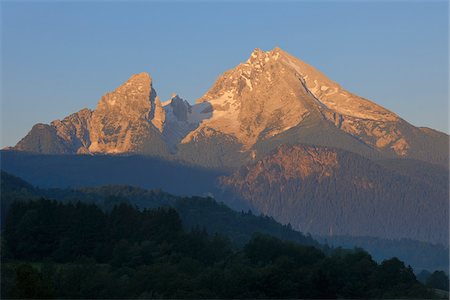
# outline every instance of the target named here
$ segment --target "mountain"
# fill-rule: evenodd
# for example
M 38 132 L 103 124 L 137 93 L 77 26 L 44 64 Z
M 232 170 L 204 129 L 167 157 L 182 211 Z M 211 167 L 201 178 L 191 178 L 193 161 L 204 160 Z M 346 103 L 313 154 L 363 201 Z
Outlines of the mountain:
M 208 104 L 203 104 L 191 106 L 187 101 L 181 98 L 177 94 L 173 94 L 171 99 L 163 103 L 163 107 L 166 117 L 162 133 L 163 138 L 173 152 L 176 152 L 177 146 L 184 138 L 187 135 L 198 127 L 202 120 L 210 118 L 212 110 Z
M 152 85 L 152 78 L 146 73 L 141 73 L 133 76 L 113 92 L 108 93 L 101 98 L 95 110 L 84 109 L 62 120 L 55 120 L 50 125 L 40 124 L 35 125 L 27 136 L 22 139 L 14 148 L 15 150 L 51 154 L 103 154 L 132 153 L 163 154 L 167 152 L 167 148 L 161 137 L 162 126 L 165 120 L 165 114 L 160 101 Z
M 448 135 L 428 129 L 414 127 L 395 114 L 372 102 L 350 93 L 328 78 L 324 74 L 280 49 L 276 48 L 266 53 L 256 48 L 248 60 L 222 75 L 213 86 L 197 103 L 210 103 L 213 108 L 212 118 L 204 121 L 199 128 L 186 137 L 183 142 L 188 142 L 195 136 L 213 136 L 218 133 L 227 135 L 238 141 L 244 150 L 248 150 L 252 158 L 262 151 L 263 155 L 281 144 L 292 143 L 301 143 L 337 147 L 370 157 L 390 157 L 413 158 L 448 166 Z
M 390 170 L 366 158 L 350 152 L 321 146 L 289 146 L 285 145 L 278 148 L 270 154 L 252 164 L 244 166 L 231 175 L 221 178 L 222 185 L 246 200 L 256 211 L 270 215 L 282 223 L 290 223 L 297 230 L 323 235 L 339 235 L 368 236 L 390 238 L 407 238 L 448 245 L 448 174 L 442 171 L 441 176 L 447 179 L 447 186 L 442 186 L 411 176 L 407 176 Z
M 94 111 L 85 109 L 60 121 L 55 121 L 48 125 L 38 124 L 12 149 L 17 150 L 44 153 L 118 154 L 137 153 L 167 157 L 172 157 L 207 167 L 232 169 L 266 154 L 281 144 L 309 144 L 336 147 L 372 158 L 410 158 L 448 166 L 448 135 L 428 128 L 415 127 L 392 112 L 370 101 L 349 92 L 314 68 L 280 49 L 276 48 L 266 52 L 256 48 L 247 61 L 226 72 L 218 78 L 209 91 L 192 105 L 175 94 L 170 100 L 161 103 L 153 86 L 151 77 L 146 72 L 134 75 L 120 87 L 102 97 Z M 205 161 L 200 158 L 205 154 L 210 158 Z M 208 153 L 203 153 L 201 149 L 206 149 Z
M 148 151 L 151 149 L 164 148 L 164 144 L 160 137 L 160 133 L 165 117 L 161 104 L 152 85 L 152 78 L 146 73 L 141 73 L 131 77 L 128 81 L 113 92 L 109 93 L 102 97 L 92 115 L 90 130 L 90 137 L 91 143 L 88 149 L 92 153 L 115 153 L 142 152 L 144 149 Z
M 41 153 L 55 154 L 62 153 L 78 153 L 80 154 L 88 152 L 88 148 L 90 144 L 90 123 L 92 115 L 92 111 L 88 109 L 83 109 L 78 112 L 71 115 L 63 119 L 62 121 L 58 120 L 53 121 L 50 125 L 42 124 L 36 124 L 32 129 L 14 148 L 18 150 Z
M 149 74 L 141 73 L 133 76 L 114 91 L 103 96 L 94 110 L 85 109 L 60 121 L 54 121 L 49 125 L 37 124 L 16 146 L 1 153 L 3 169 L 41 187 L 95 186 L 109 184 L 127 184 L 150 188 L 161 188 L 179 195 L 200 195 L 211 194 L 234 208 L 250 208 L 273 217 L 284 224 L 291 223 L 295 228 L 315 234 L 365 236 L 381 238 L 408 238 L 448 245 L 448 181 L 449 135 L 431 129 L 413 126 L 393 112 L 348 91 L 316 69 L 278 48 L 266 52 L 256 48 L 247 60 L 221 75 L 207 92 L 193 104 L 176 94 L 166 101 L 160 101 Z

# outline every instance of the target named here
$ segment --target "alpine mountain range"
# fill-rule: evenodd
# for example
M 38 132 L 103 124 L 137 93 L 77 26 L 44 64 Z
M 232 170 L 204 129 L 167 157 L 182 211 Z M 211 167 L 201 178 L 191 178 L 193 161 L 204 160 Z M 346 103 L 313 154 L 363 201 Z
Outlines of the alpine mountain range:
M 449 135 L 432 129 L 415 126 L 380 105 L 351 93 L 313 67 L 276 47 L 270 51 L 254 50 L 248 60 L 223 73 L 208 91 L 192 105 L 177 94 L 165 102 L 159 98 L 151 76 L 147 73 L 134 74 L 121 86 L 103 96 L 94 110 L 85 108 L 63 119 L 46 124 L 36 124 L 18 144 L 2 151 L 2 169 L 40 186 L 59 187 L 122 183 L 154 188 L 169 186 L 179 194 L 210 193 L 218 200 L 237 208 L 244 207 L 269 216 L 300 231 L 325 236 L 339 235 L 366 236 L 394 239 L 404 238 L 448 245 L 448 183 Z M 114 178 L 114 182 L 98 182 L 96 177 L 107 172 Z M 139 173 L 140 181 L 132 182 L 133 172 Z M 201 173 L 203 179 L 192 182 L 192 178 Z M 37 175 L 37 170 L 44 172 L 42 177 Z M 141 159 L 137 164 L 132 158 Z

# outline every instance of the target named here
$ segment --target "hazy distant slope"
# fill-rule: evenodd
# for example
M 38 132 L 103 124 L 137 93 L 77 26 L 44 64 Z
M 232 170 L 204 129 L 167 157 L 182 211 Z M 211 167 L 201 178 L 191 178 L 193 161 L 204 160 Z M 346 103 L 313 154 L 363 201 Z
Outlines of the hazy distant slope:
M 429 243 L 408 239 L 386 239 L 370 237 L 338 236 L 313 236 L 317 240 L 332 247 L 339 247 L 350 248 L 359 247 L 364 249 L 370 253 L 375 260 L 381 261 L 389 257 L 397 257 L 413 267 L 416 273 L 424 269 L 432 271 L 437 270 L 449 270 L 449 248 L 442 245 Z
M 38 189 L 19 178 L 2 171 L 1 178 L 2 196 L 2 221 L 8 212 L 9 207 L 13 201 L 26 201 L 33 200 L 43 197 L 49 199 L 53 199 L 64 202 L 75 202 L 79 201 L 93 203 L 105 209 L 110 209 L 115 205 L 125 202 L 140 208 L 174 207 L 180 215 L 186 229 L 204 229 L 211 234 L 219 233 L 228 237 L 238 246 L 243 246 L 256 233 L 269 234 L 285 240 L 290 240 L 305 245 L 321 246 L 312 238 L 294 230 L 289 226 L 285 226 L 278 223 L 270 217 L 254 215 L 250 212 L 237 212 L 211 198 L 203 197 L 180 197 L 158 190 L 150 190 L 129 186 L 116 186 L 112 185 L 77 189 Z
M 407 159 L 386 159 L 382 160 L 377 160 L 376 162 L 385 168 L 396 172 L 413 178 L 420 181 L 425 182 L 432 186 L 436 185 L 443 189 L 448 190 L 449 188 L 449 173 L 448 169 L 443 166 L 437 165 L 432 164 L 417 160 Z
M 154 189 L 159 188 L 171 193 L 181 195 L 202 195 L 215 192 L 216 188 L 215 182 L 217 177 L 226 173 L 183 164 L 175 161 L 168 161 L 158 158 L 143 156 L 115 156 L 103 155 L 99 156 L 79 155 L 40 155 L 11 151 L 1 151 L 1 168 L 5 171 L 20 177 L 34 185 L 44 188 L 51 188 L 82 187 L 117 184 L 122 185 L 131 185 Z
M 243 167 L 230 176 L 222 178 L 223 185 L 244 199 L 257 210 L 274 218 L 283 223 L 290 223 L 298 230 L 324 235 L 340 235 L 371 236 L 387 238 L 407 238 L 448 244 L 448 190 L 441 186 L 391 171 L 369 160 L 353 153 L 325 147 L 299 146 L 282 146 L 256 162 Z

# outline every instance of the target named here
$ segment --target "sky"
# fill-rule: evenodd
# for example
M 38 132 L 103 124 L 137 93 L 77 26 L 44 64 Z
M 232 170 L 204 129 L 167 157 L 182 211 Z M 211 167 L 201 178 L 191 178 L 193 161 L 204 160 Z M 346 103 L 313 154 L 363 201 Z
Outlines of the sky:
M 56 119 L 60 119 L 85 107 L 93 109 L 103 94 L 116 88 L 133 74 L 146 71 L 153 77 L 154 87 L 163 102 L 174 92 L 192 103 L 206 92 L 220 74 L 246 60 L 254 48 L 269 50 L 277 46 L 317 68 L 348 90 L 390 109 L 414 125 L 430 127 L 448 133 L 448 30 L 448 1 L 215 1 L 136 1 L 132 2 L 112 1 L 77 1 L 71 2 L 41 1 L 1 1 L 1 136 L 0 147 L 15 145 L 37 123 L 48 123 Z

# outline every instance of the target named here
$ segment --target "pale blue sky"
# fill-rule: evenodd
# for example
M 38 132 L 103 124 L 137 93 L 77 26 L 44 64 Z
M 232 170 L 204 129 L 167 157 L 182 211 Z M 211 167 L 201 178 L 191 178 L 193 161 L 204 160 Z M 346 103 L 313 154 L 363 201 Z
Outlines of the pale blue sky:
M 448 1 L 403 1 L 399 2 L 367 1 L 360 2 L 326 1 L 208 2 L 162 2 L 156 1 L 125 2 L 111 1 L 99 2 L 79 1 L 70 3 L 46 2 L 8 2 L 2 1 L 2 47 L 2 136 L 1 147 L 15 144 L 37 122 L 45 123 L 61 118 L 84 107 L 94 108 L 102 95 L 118 86 L 134 73 L 146 71 L 152 75 L 155 89 L 163 101 L 174 92 L 191 102 L 205 93 L 220 74 L 247 59 L 254 47 L 269 50 L 277 46 L 311 64 L 352 92 L 372 100 L 392 110 L 414 125 L 425 126 L 448 132 Z

